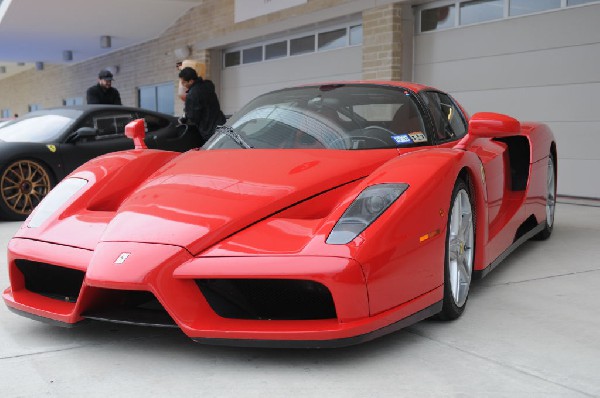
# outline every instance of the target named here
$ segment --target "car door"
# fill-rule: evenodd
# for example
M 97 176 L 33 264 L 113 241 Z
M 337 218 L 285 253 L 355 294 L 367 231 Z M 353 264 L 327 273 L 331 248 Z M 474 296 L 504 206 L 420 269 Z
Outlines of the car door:
M 488 139 L 477 139 L 468 149 L 477 154 L 482 163 L 484 175 L 486 179 L 486 186 L 488 202 L 488 222 L 493 225 L 496 220 L 501 216 L 501 209 L 504 199 L 504 195 L 510 174 L 507 147 L 505 143 Z M 467 133 L 467 122 L 459 107 L 450 96 L 444 93 L 433 91 L 428 91 L 421 94 L 424 101 L 429 109 L 434 123 L 436 140 L 440 146 L 451 148 Z
M 82 137 L 72 136 L 67 142 L 60 144 L 60 151 L 66 173 L 69 173 L 82 164 L 96 157 L 107 153 L 129 149 L 133 149 L 134 146 L 133 141 L 125 136 L 125 126 L 137 117 L 134 111 L 126 110 L 111 110 L 101 110 L 90 113 L 77 123 L 73 130 L 75 132 L 81 128 L 86 127 L 95 129 L 96 135 L 89 137 Z

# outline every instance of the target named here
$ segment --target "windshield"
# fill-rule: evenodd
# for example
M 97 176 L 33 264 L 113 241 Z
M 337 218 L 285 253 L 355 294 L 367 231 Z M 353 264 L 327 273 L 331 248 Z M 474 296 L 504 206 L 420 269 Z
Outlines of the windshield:
M 58 110 L 52 113 L 49 111 L 32 112 L 10 122 L 5 125 L 0 127 L 0 140 L 8 142 L 25 142 L 48 143 L 55 142 L 60 139 L 62 134 L 82 113 L 82 111 L 70 110 Z
M 304 148 L 327 149 L 375 149 L 404 147 L 426 144 L 428 140 L 421 115 L 412 94 L 405 89 L 372 85 L 344 85 L 340 84 L 286 89 L 266 94 L 255 99 L 231 117 L 227 126 L 218 130 L 205 145 L 204 149 L 241 148 Z

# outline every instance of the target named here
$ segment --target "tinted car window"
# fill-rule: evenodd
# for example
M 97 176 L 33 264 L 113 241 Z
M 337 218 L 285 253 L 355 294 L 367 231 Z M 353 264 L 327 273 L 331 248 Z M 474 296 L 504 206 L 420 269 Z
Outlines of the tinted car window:
M 147 114 L 139 114 L 138 118 L 145 118 L 146 125 L 148 132 L 153 132 L 166 127 L 170 124 L 170 120 L 155 115 Z
M 134 115 L 130 112 L 116 112 L 111 110 L 111 111 L 96 112 L 87 116 L 78 127 L 90 127 L 98 129 L 98 138 L 107 138 L 124 135 L 126 125 L 135 119 Z
M 448 95 L 437 92 L 425 92 L 421 94 L 432 115 L 438 141 L 445 141 L 459 138 L 465 135 L 467 131 L 467 126 L 460 109 Z

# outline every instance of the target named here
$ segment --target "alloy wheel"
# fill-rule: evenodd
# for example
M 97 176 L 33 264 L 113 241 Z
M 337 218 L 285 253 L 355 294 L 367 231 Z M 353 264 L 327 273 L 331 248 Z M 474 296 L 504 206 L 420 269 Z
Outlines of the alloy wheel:
M 471 279 L 473 263 L 474 236 L 473 225 L 473 217 L 471 205 L 468 193 L 462 188 L 457 194 L 453 203 L 449 228 L 448 240 L 448 264 L 449 278 L 452 296 L 457 307 L 462 307 L 465 303 L 468 296 Z
M 28 160 L 19 160 L 9 165 L 4 171 L 0 179 L 0 187 L 2 200 L 6 207 L 12 212 L 19 215 L 28 215 L 50 190 L 51 186 L 51 179 L 46 169 L 37 162 Z
M 549 228 L 553 226 L 555 210 L 556 200 L 556 189 L 554 168 L 554 164 L 552 158 L 550 158 L 548 163 L 547 178 L 547 189 L 546 212 L 546 221 Z

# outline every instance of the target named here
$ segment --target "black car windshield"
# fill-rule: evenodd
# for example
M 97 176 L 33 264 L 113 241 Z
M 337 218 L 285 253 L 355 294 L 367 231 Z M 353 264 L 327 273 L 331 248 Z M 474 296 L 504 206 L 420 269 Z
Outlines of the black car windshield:
M 63 132 L 77 120 L 84 111 L 69 109 L 56 109 L 31 112 L 0 127 L 0 140 L 8 142 L 25 142 L 48 143 L 55 142 L 59 140 Z
M 405 89 L 396 87 L 362 84 L 333 84 L 280 90 L 258 97 L 232 116 L 227 126 L 220 128 L 204 146 L 205 149 L 244 148 L 272 148 L 277 149 L 290 148 L 341 149 L 345 150 L 395 148 L 427 144 L 428 139 L 425 131 L 424 124 L 412 93 Z

